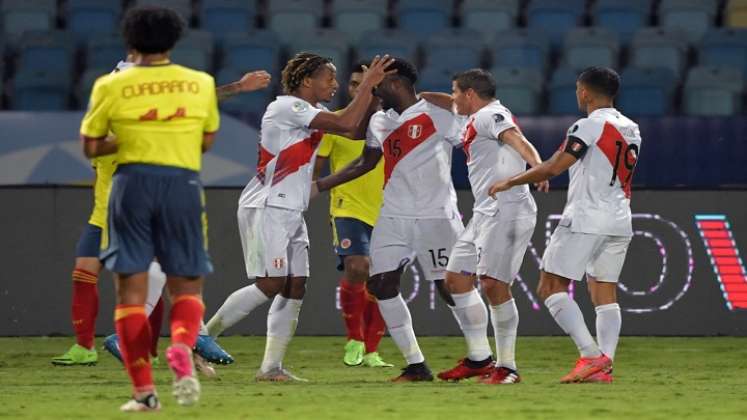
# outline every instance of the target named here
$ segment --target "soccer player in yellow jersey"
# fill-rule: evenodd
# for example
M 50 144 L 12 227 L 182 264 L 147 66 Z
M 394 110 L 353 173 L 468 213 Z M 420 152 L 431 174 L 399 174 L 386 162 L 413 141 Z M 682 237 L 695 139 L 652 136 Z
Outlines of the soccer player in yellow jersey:
M 340 262 L 338 270 L 344 270 L 344 277 L 340 279 L 340 300 L 348 341 L 345 346 L 344 363 L 349 366 L 391 367 L 392 365 L 383 361 L 377 351 L 378 345 L 386 329 L 385 324 L 374 297 L 368 294 L 365 286 L 369 273 L 369 244 L 372 230 L 378 216 L 383 198 L 384 171 L 382 161 L 372 171 L 357 179 L 332 189 L 330 193 L 330 213 L 334 239 L 334 246 Z M 361 155 L 365 141 L 352 139 L 332 134 L 326 134 L 323 138 L 317 156 L 315 171 L 315 179 L 328 163 L 332 172 L 337 172 Z M 351 99 L 355 97 L 364 73 L 364 63 L 358 63 L 353 67 L 348 86 L 348 93 Z
M 165 353 L 174 377 L 174 394 L 179 405 L 191 405 L 199 399 L 200 387 L 194 373 L 191 350 L 195 343 L 204 309 L 201 299 L 203 276 L 213 271 L 207 249 L 203 191 L 199 178 L 201 154 L 212 146 L 219 122 L 214 80 L 210 75 L 169 63 L 169 53 L 184 31 L 184 22 L 173 10 L 158 7 L 130 9 L 123 21 L 123 34 L 128 50 L 133 51 L 133 69 L 99 78 L 94 85 L 87 112 L 81 124 L 81 134 L 85 156 L 92 158 L 115 153 L 118 166 L 113 178 L 109 202 L 107 228 L 102 245 L 101 258 L 107 268 L 115 273 L 116 297 L 115 324 L 126 369 L 133 383 L 133 398 L 120 408 L 124 411 L 152 411 L 160 408 L 153 381 L 149 356 L 150 331 L 144 308 L 148 286 L 147 268 L 153 259 L 157 258 L 167 276 L 167 286 L 173 302 L 170 315 L 172 344 Z M 110 130 L 114 135 L 115 141 L 106 140 Z

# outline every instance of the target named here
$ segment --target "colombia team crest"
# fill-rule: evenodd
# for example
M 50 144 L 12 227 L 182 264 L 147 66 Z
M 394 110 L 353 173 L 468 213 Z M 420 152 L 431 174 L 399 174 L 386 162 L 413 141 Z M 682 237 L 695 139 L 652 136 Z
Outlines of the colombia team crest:
M 416 124 L 408 127 L 408 136 L 412 139 L 418 139 L 422 133 L 422 125 Z

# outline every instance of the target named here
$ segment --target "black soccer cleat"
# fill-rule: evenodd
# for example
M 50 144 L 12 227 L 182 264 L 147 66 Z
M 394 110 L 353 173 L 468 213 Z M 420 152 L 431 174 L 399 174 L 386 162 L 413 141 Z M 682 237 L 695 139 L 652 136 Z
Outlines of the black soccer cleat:
M 391 382 L 398 383 L 433 381 L 434 379 L 430 370 L 424 362 L 421 363 L 411 364 L 402 369 L 402 373 L 397 377 L 391 379 Z

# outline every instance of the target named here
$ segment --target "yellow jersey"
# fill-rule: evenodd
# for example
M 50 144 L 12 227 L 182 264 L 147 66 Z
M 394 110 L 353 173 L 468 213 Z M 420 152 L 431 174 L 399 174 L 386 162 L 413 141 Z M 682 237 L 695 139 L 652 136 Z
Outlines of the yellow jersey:
M 201 167 L 203 133 L 212 133 L 219 129 L 219 117 L 214 79 L 208 74 L 166 62 L 147 66 L 135 66 L 127 70 L 103 76 L 96 80 L 91 95 L 88 108 L 81 125 L 81 135 L 93 138 L 103 137 L 111 131 L 116 136 L 118 145 L 117 164 L 140 163 L 176 167 L 199 171 Z
M 94 207 L 88 223 L 105 229 L 107 220 L 109 195 L 111 188 L 112 178 L 117 166 L 116 155 L 112 154 L 95 158 L 92 161 L 93 166 L 96 173 L 96 178 L 94 186 Z
M 358 219 L 372 226 L 376 223 L 383 200 L 384 172 L 383 158 L 372 171 L 354 180 L 336 187 L 330 191 L 330 214 L 334 217 L 346 217 Z M 331 173 L 337 172 L 359 157 L 364 149 L 365 141 L 361 140 L 353 140 L 339 135 L 325 134 L 323 138 L 317 156 L 329 158 Z

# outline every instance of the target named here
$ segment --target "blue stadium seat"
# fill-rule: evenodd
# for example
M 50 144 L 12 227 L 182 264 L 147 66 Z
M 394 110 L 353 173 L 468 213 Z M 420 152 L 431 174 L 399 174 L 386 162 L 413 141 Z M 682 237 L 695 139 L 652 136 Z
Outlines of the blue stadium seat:
M 417 90 L 424 92 L 437 92 L 452 93 L 452 73 L 446 70 L 437 68 L 426 68 L 419 72 L 417 84 Z
M 227 36 L 222 44 L 223 56 L 223 66 L 237 69 L 242 69 L 246 71 L 260 69 L 264 69 L 271 73 L 275 73 L 278 69 L 281 44 L 277 34 L 268 30 L 257 30 L 244 35 L 235 35 Z
M 441 69 L 453 73 L 471 68 L 475 68 L 480 66 L 483 49 L 481 34 L 475 30 L 465 29 L 450 28 L 430 37 L 424 44 L 425 59 L 427 67 Z
M 58 111 L 67 109 L 69 98 L 69 90 L 70 80 L 68 75 L 54 68 L 26 70 L 18 73 L 12 83 L 12 94 L 10 98 L 11 109 L 26 111 Z
M 710 27 L 714 24 L 718 6 L 717 0 L 662 0 L 659 7 L 659 18 L 660 26 L 670 29 L 678 29 L 687 34 L 689 42 L 698 42 Z
M 390 56 L 400 57 L 411 60 L 415 60 L 416 45 L 413 41 L 415 35 L 405 31 L 390 29 L 382 29 L 384 30 L 370 31 L 365 33 L 356 47 L 356 55 L 358 60 L 364 59 L 367 60 L 377 55 L 389 54 Z
M 224 100 L 220 101 L 219 106 L 222 110 L 233 113 L 242 114 L 248 114 L 256 118 L 260 117 L 263 114 L 266 107 L 273 99 L 273 93 L 276 87 L 269 87 L 265 89 L 249 93 L 243 93 Z M 216 85 L 220 86 L 240 79 L 245 70 L 228 67 L 221 70 L 216 76 Z
M 274 0 L 268 3 L 268 7 L 267 28 L 271 29 L 276 32 L 284 43 L 289 43 L 294 40 L 298 32 L 308 32 L 313 30 L 320 26 L 323 10 L 323 0 Z
M 747 77 L 747 29 L 721 28 L 715 28 L 706 33 L 700 45 L 698 55 L 700 64 L 722 66 L 729 66 L 742 69 L 744 75 Z
M 485 40 L 491 40 L 495 33 L 508 31 L 516 26 L 516 22 L 519 11 L 519 0 L 509 0 L 497 2 L 493 0 L 465 0 L 462 4 L 461 17 L 462 27 L 468 28 L 478 31 L 483 34 Z
M 499 67 L 491 70 L 494 76 L 496 83 L 496 90 L 497 98 L 515 114 L 520 115 L 529 115 L 536 114 L 540 111 L 541 99 L 544 78 L 541 72 L 537 69 L 518 67 Z
M 554 47 L 559 47 L 566 32 L 578 25 L 585 10 L 585 0 L 566 0 L 562 1 L 552 0 L 532 0 L 527 7 L 527 25 L 529 29 L 544 32 L 549 36 L 550 41 Z
M 630 67 L 622 71 L 621 78 L 622 87 L 615 102 L 617 107 L 624 113 L 631 116 L 663 116 L 671 112 L 674 92 L 676 88 L 676 79 L 671 72 L 665 69 L 642 69 Z
M 585 27 L 581 28 L 574 28 L 566 35 L 564 47 L 563 64 L 576 70 L 580 70 L 592 66 L 604 66 L 614 68 L 618 67 L 619 44 L 615 34 L 600 27 Z
M 86 0 L 69 0 L 67 3 L 67 29 L 76 35 L 77 39 L 81 41 L 104 34 L 106 35 L 119 32 L 119 22 L 121 11 L 121 3 L 118 1 Z
M 123 39 L 119 35 L 114 34 L 107 36 L 101 36 L 89 39 L 86 46 L 86 68 L 106 68 L 113 69 L 118 62 L 125 59 L 127 55 Z
M 222 39 L 228 34 L 236 33 L 245 34 L 249 32 L 254 26 L 256 11 L 246 0 L 202 0 L 199 16 L 200 18 L 200 28 L 212 33 L 217 37 Z
M 397 12 L 399 27 L 415 34 L 422 39 L 441 31 L 450 26 L 451 4 L 450 0 L 399 0 L 397 8 Z
M 554 115 L 576 115 L 580 113 L 577 103 L 576 96 L 576 81 L 578 76 L 578 72 L 571 68 L 567 67 L 560 67 L 553 73 L 548 87 L 549 99 L 549 112 Z
M 192 30 L 186 33 L 171 52 L 170 57 L 172 62 L 197 70 L 204 71 L 210 71 L 213 65 L 214 41 L 211 32 Z
M 304 51 L 312 52 L 332 59 L 333 62 L 337 68 L 338 73 L 345 74 L 348 66 L 348 46 L 344 34 L 331 29 L 322 29 L 321 28 L 305 33 L 299 33 L 299 35 L 289 46 L 289 51 L 291 55 Z
M 741 96 L 744 86 L 743 70 L 731 67 L 698 66 L 691 69 L 686 80 L 683 91 L 683 110 L 687 115 L 704 116 L 726 116 L 738 114 L 742 108 Z
M 350 0 L 346 1 L 337 1 L 332 3 L 332 9 L 333 25 L 335 29 L 346 34 L 352 43 L 358 42 L 363 34 L 368 31 L 378 30 L 384 27 L 386 23 L 387 5 L 387 0 Z
M 28 71 L 39 71 L 53 69 L 65 77 L 71 78 L 72 73 L 72 69 L 75 47 L 75 43 L 72 37 L 69 33 L 62 31 L 50 31 L 48 32 L 28 32 L 23 35 L 19 44 L 18 51 L 18 66 L 17 73 Z
M 21 36 L 24 32 L 31 31 L 45 31 L 53 29 L 56 12 L 56 0 L 4 0 L 0 5 L 0 27 L 5 35 L 15 38 Z
M 634 34 L 637 30 L 647 25 L 651 8 L 651 0 L 598 0 L 592 7 L 592 18 L 594 25 L 603 27 L 611 31 L 615 32 L 623 43 L 627 43 L 631 41 Z
M 494 67 L 503 66 L 511 66 L 535 68 L 541 71 L 545 70 L 548 64 L 550 49 L 550 43 L 547 37 L 542 33 L 523 28 L 503 33 L 499 33 L 496 37 L 499 41 L 494 43 L 492 51 L 492 61 Z
M 135 0 L 132 6 L 153 6 L 166 7 L 175 10 L 185 21 L 189 25 L 193 13 L 192 8 L 191 0 Z
M 112 70 L 111 66 L 106 68 L 90 68 L 86 70 L 81 77 L 74 91 L 74 95 L 78 104 L 78 109 L 86 109 L 94 83 L 99 77 L 109 74 Z
M 636 67 L 643 68 L 667 68 L 679 77 L 683 68 L 686 63 L 686 54 L 688 49 L 687 36 L 676 30 L 667 30 L 663 28 L 654 27 L 641 29 L 635 35 L 631 47 L 631 64 Z

